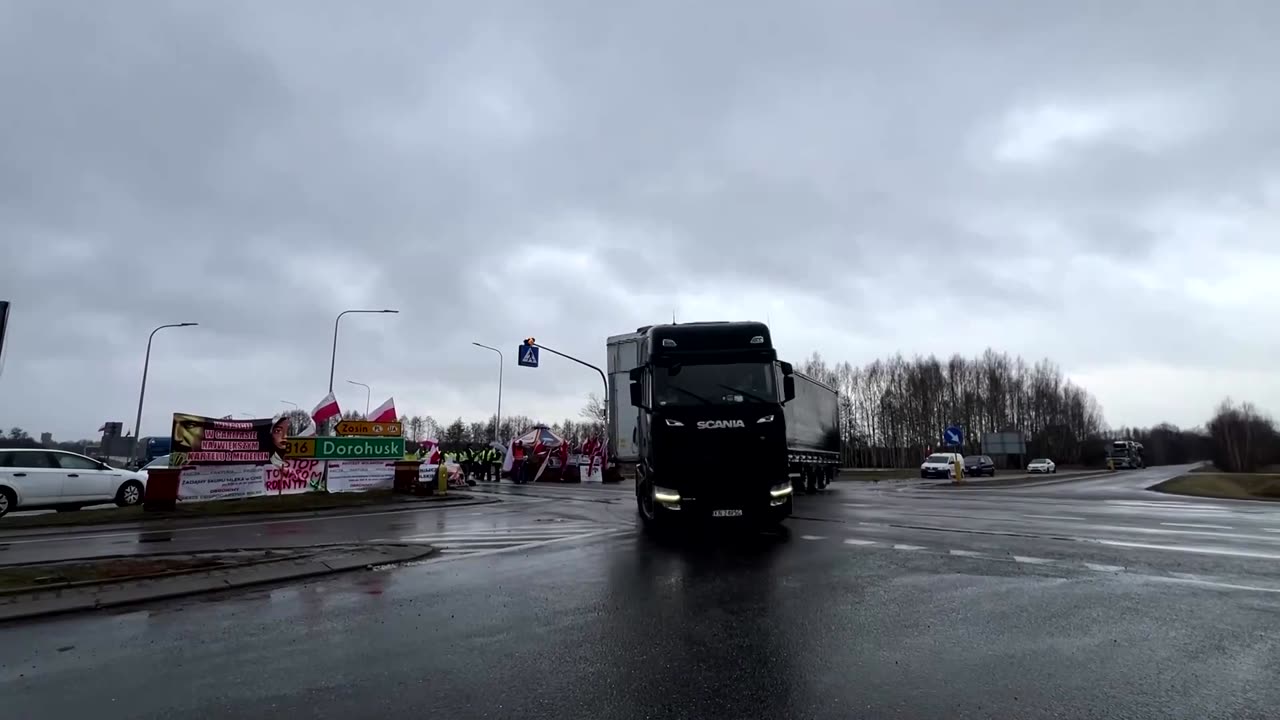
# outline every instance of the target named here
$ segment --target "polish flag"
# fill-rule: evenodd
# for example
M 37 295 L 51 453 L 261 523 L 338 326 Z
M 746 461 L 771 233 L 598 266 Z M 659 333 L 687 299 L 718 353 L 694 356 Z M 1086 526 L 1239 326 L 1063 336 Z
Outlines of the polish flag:
M 374 422 L 395 422 L 398 417 L 394 405 L 393 398 L 389 398 L 384 403 L 373 410 L 367 420 Z
M 338 403 L 333 392 L 329 392 L 327 396 L 313 409 L 311 416 L 316 424 L 322 424 L 332 418 L 339 416 L 341 413 Z

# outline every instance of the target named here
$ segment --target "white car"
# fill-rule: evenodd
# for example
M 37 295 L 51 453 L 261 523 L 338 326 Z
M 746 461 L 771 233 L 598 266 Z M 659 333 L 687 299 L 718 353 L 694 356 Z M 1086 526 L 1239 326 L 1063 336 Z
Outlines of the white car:
M 1052 460 L 1045 458 L 1039 458 L 1031 460 L 1026 469 L 1028 473 L 1056 473 L 1056 465 Z
M 0 448 L 0 517 L 16 509 L 54 508 L 58 510 L 75 510 L 84 506 L 113 502 L 121 507 L 139 504 L 144 498 L 148 473 L 119 469 L 82 455 L 65 451 L 37 448 Z
M 935 477 L 944 478 L 954 478 L 955 470 L 955 463 L 959 462 L 963 468 L 963 456 L 958 453 L 936 453 L 927 457 L 920 467 L 920 477 L 925 478 Z

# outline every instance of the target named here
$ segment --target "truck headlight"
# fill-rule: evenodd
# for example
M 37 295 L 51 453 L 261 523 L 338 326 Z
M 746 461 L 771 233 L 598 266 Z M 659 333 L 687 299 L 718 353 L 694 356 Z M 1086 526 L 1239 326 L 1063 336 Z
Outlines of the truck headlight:
M 793 487 L 791 481 L 785 482 L 772 486 L 770 490 L 770 495 L 776 499 L 785 497 L 793 493 Z
M 674 490 L 655 486 L 653 490 L 653 497 L 655 501 L 668 505 L 676 505 L 680 503 L 681 497 L 678 491 Z
M 757 424 L 761 424 L 773 422 L 776 416 L 772 414 L 760 418 L 757 420 Z

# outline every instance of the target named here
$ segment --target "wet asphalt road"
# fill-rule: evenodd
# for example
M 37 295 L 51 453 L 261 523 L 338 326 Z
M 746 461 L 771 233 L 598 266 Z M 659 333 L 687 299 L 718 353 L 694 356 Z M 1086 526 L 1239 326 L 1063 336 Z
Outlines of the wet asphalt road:
M 487 487 L 502 503 L 389 514 L 173 530 L 165 544 L 315 542 L 341 535 L 429 542 L 445 548 L 438 559 L 419 565 L 119 612 L 0 627 L 0 689 L 5 717 L 542 718 L 778 717 L 783 718 L 1265 718 L 1280 706 L 1274 675 L 1280 656 L 1280 508 L 1271 505 L 1181 498 L 1141 490 L 1180 469 L 1158 468 L 1100 478 L 1013 488 L 961 489 L 839 483 L 824 496 L 800 498 L 787 532 L 774 535 L 698 535 L 661 543 L 635 531 L 634 506 L 626 487 Z M 121 535 L 57 539 L 43 545 L 148 551 L 135 530 Z

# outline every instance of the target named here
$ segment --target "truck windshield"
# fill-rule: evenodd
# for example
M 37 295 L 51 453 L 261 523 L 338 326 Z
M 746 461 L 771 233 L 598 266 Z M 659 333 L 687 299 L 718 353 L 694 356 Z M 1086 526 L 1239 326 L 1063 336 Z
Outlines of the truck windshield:
M 721 405 L 745 403 L 777 403 L 773 365 L 765 363 L 736 363 L 707 365 L 674 365 L 670 367 L 654 367 L 654 402 L 661 407 L 696 405 Z

